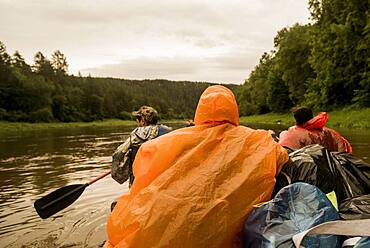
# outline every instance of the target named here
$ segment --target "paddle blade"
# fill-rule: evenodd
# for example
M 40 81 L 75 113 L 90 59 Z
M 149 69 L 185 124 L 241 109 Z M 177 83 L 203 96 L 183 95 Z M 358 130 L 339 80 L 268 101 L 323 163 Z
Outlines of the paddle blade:
M 63 187 L 57 190 L 52 192 L 45 196 L 35 201 L 34 206 L 37 212 L 42 219 L 45 219 L 62 210 L 70 205 L 77 200 L 79 196 L 83 193 L 84 189 L 89 185 L 87 184 L 74 184 L 76 185 L 71 185 Z

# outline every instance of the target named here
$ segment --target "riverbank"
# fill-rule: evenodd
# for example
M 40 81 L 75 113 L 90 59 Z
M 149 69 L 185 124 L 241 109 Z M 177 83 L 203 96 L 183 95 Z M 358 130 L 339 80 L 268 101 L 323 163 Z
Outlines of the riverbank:
M 127 127 L 131 126 L 136 127 L 136 121 L 130 120 L 108 119 L 106 120 L 90 122 L 76 122 L 62 123 L 58 122 L 52 123 L 32 123 L 16 122 L 12 122 L 0 121 L 0 135 L 19 132 L 29 131 L 36 130 L 40 130 L 72 128 L 95 127 L 112 127 L 117 126 Z M 164 120 L 160 122 L 165 124 L 178 123 L 182 123 L 183 121 L 185 127 L 185 120 Z
M 3 134 L 18 132 L 47 129 L 75 128 L 82 127 L 92 127 L 97 126 L 95 127 L 114 126 L 132 126 L 136 125 L 136 121 L 126 120 L 111 119 L 107 120 L 90 122 L 76 122 L 62 123 L 58 122 L 54 123 L 34 123 L 14 122 L 10 122 L 0 121 L 0 135 Z
M 11 122 L 0 121 L 0 134 L 7 134 L 16 132 L 47 129 L 90 127 L 134 126 L 135 126 L 137 122 L 130 120 L 107 119 L 109 120 L 89 122 L 52 123 L 33 123 Z M 359 110 L 344 110 L 329 112 L 329 120 L 327 126 L 337 128 L 370 129 L 370 108 Z M 294 119 L 291 113 L 280 114 L 272 113 L 267 114 L 243 117 L 239 118 L 241 123 L 252 123 L 275 124 L 280 124 L 284 126 L 290 126 L 294 125 Z M 184 120 L 162 120 L 161 123 L 168 124 L 174 123 L 178 124 L 182 122 L 185 127 L 186 123 Z
M 338 111 L 328 112 L 329 118 L 327 125 L 328 127 L 339 128 L 337 127 L 343 128 L 366 129 L 370 129 L 370 108 L 359 110 L 342 110 Z M 294 125 L 294 118 L 291 113 L 279 114 L 273 113 L 269 113 L 269 114 L 250 116 L 240 118 L 240 122 L 251 123 L 277 124 L 281 124 L 286 126 L 290 126 Z

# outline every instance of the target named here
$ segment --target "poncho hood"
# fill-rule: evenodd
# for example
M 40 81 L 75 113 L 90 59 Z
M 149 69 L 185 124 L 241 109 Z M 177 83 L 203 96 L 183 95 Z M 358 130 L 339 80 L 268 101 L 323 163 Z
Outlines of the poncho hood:
M 213 123 L 230 123 L 236 126 L 239 124 L 239 116 L 237 104 L 234 96 L 231 90 L 227 88 L 222 86 L 217 85 L 209 87 L 205 90 L 201 96 L 196 110 L 195 117 L 195 125 L 199 125 Z
M 302 127 L 308 130 L 321 129 L 325 126 L 328 120 L 328 114 L 325 112 L 320 112 L 319 114 L 305 123 L 300 127 Z

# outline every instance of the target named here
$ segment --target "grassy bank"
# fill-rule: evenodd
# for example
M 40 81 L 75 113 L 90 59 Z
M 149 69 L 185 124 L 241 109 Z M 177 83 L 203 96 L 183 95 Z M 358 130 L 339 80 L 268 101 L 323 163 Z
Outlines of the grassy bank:
M 329 120 L 327 124 L 328 127 L 338 127 L 349 128 L 370 129 L 370 108 L 359 110 L 344 110 L 329 112 Z M 279 123 L 283 125 L 289 126 L 294 125 L 294 119 L 292 113 L 282 114 L 271 113 L 267 114 L 261 115 L 242 117 L 240 119 L 241 122 L 258 123 L 275 124 Z
M 14 122 L 10 122 L 0 121 L 0 135 L 18 132 L 37 130 L 50 129 L 76 128 L 91 127 L 107 127 L 122 126 L 120 127 L 127 126 L 135 126 L 137 122 L 130 120 L 107 119 L 109 120 L 89 122 L 85 122 L 55 123 L 32 123 Z M 161 123 L 169 124 L 174 123 L 182 123 L 183 121 L 185 127 L 185 120 L 162 120 Z
M 136 124 L 136 121 L 127 120 L 123 120 L 109 119 L 109 120 L 89 122 L 81 122 L 59 123 L 34 123 L 12 122 L 8 122 L 0 121 L 0 134 L 4 134 L 9 133 L 35 130 L 50 129 L 72 128 L 85 127 L 92 127 L 97 126 L 95 127 L 114 126 L 132 126 Z
M 25 123 L 15 122 L 17 123 L 0 121 L 0 135 L 3 134 L 25 131 L 48 129 L 84 127 L 101 127 L 124 126 L 132 126 L 136 125 L 135 121 L 109 119 L 109 120 L 89 122 L 56 123 Z M 327 126 L 332 127 L 356 128 L 365 129 L 370 129 L 370 108 L 359 110 L 345 110 L 329 112 L 329 120 Z M 282 114 L 270 113 L 268 114 L 243 117 L 239 118 L 241 123 L 254 123 L 275 124 L 279 123 L 286 126 L 294 125 L 294 119 L 291 113 Z M 168 124 L 184 122 L 185 127 L 185 120 L 163 120 L 160 122 Z

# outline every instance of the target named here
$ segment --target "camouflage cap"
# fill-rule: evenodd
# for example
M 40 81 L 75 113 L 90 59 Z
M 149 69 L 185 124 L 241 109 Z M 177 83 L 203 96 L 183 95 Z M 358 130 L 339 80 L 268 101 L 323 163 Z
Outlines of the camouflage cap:
M 132 112 L 132 116 L 136 118 L 139 117 L 143 117 L 146 123 L 149 124 L 156 124 L 159 118 L 158 112 L 153 108 L 149 106 L 141 106 L 138 111 L 134 111 Z

